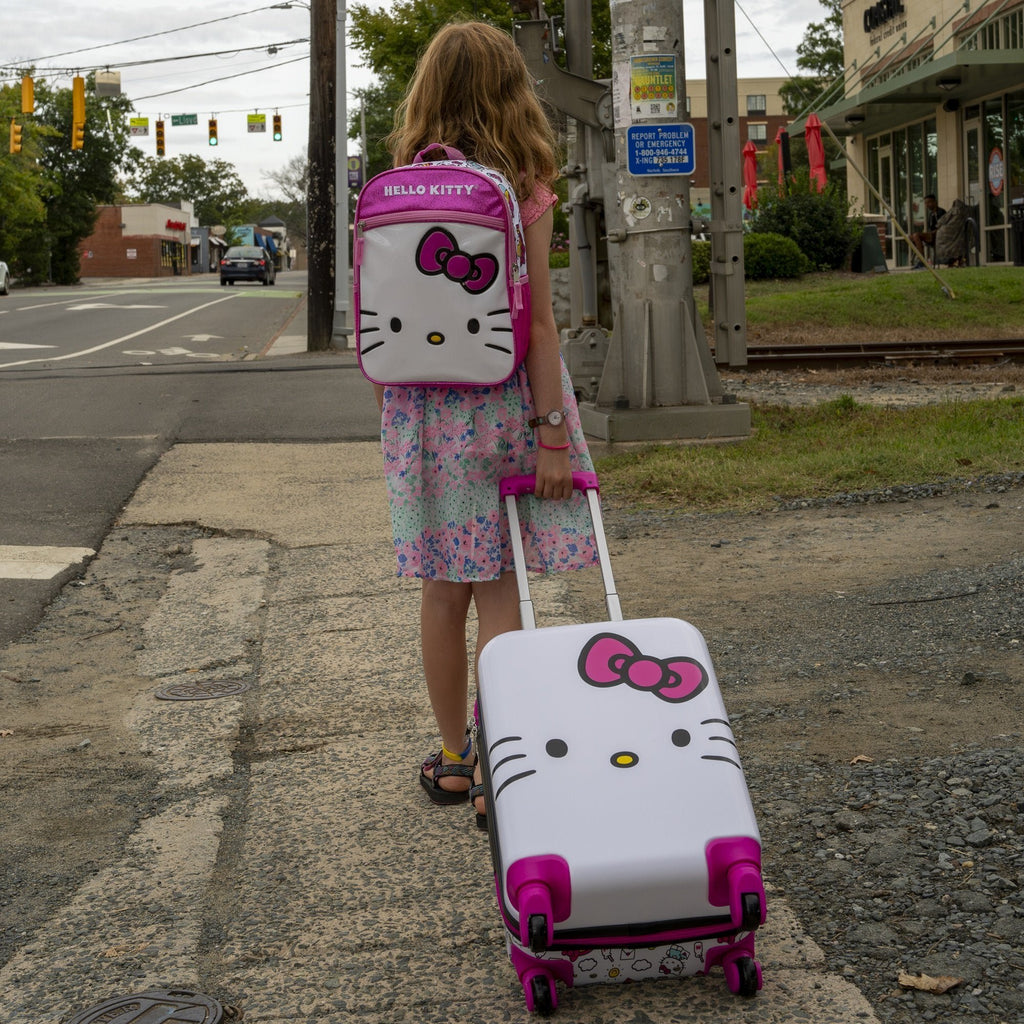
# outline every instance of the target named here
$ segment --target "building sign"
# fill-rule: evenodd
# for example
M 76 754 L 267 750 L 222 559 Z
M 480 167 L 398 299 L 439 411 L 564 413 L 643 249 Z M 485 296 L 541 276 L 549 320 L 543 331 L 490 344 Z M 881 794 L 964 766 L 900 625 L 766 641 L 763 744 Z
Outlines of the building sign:
M 1005 166 L 1001 147 L 995 147 L 990 152 L 988 164 L 988 182 L 990 191 L 993 196 L 998 196 L 1002 193 L 1005 181 Z
M 197 114 L 191 114 L 171 115 L 171 127 L 186 126 L 198 125 L 198 119 Z
M 166 222 L 166 228 L 173 231 L 185 231 L 188 227 L 187 223 L 168 219 Z
M 870 36 L 870 42 L 874 43 L 891 36 L 906 28 L 907 22 L 906 13 L 903 0 L 880 0 L 866 9 L 863 16 L 863 23 L 864 31 Z
M 631 111 L 633 119 L 675 118 L 678 113 L 678 87 L 675 54 L 654 54 L 630 57 L 630 91 Z
M 148 137 L 149 133 L 149 119 L 145 117 L 134 117 L 130 119 L 130 136 L 135 137 Z
M 126 259 L 133 260 L 137 259 L 137 249 L 126 249 Z
M 249 114 L 247 117 L 247 129 L 248 133 L 266 133 L 266 114 Z
M 635 175 L 692 175 L 695 171 L 694 126 L 684 123 L 660 125 L 632 125 L 627 130 L 627 152 L 629 173 Z

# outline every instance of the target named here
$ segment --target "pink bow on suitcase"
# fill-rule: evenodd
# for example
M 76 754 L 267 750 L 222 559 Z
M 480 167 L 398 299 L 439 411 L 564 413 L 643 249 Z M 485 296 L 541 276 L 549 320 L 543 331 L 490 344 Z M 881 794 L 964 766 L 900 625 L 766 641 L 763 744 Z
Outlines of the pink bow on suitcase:
M 626 637 L 612 633 L 602 633 L 594 637 L 586 644 L 578 659 L 578 669 L 582 678 L 592 685 L 603 687 L 624 683 L 636 689 L 651 692 L 662 700 L 674 703 L 690 700 L 704 690 L 708 682 L 708 674 L 701 664 L 688 656 L 662 659 L 642 654 Z

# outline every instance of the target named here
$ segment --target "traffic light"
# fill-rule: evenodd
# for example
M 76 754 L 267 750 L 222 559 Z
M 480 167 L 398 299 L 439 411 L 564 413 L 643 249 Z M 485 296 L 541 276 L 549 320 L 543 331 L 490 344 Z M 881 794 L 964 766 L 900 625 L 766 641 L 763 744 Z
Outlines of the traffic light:
M 10 124 L 10 130 L 9 153 L 14 154 L 21 152 L 22 146 L 22 126 L 18 124 L 13 117 Z
M 21 89 L 21 112 L 26 115 L 31 115 L 34 111 L 34 82 L 31 76 L 26 75 L 22 78 Z
M 281 141 L 283 137 L 282 134 L 282 119 L 281 115 L 275 113 L 273 116 L 273 141 Z
M 84 148 L 84 135 L 85 125 L 81 122 L 76 122 L 72 124 L 71 150 L 79 150 Z
M 208 141 L 210 146 L 218 146 L 218 135 L 217 120 L 214 118 L 210 118 L 208 124 Z
M 164 120 L 156 120 L 156 155 L 161 157 L 165 155 L 165 141 Z
M 80 76 L 73 77 L 73 88 L 72 92 L 73 106 L 73 114 L 72 119 L 73 123 L 84 125 L 86 116 L 85 103 L 85 80 Z

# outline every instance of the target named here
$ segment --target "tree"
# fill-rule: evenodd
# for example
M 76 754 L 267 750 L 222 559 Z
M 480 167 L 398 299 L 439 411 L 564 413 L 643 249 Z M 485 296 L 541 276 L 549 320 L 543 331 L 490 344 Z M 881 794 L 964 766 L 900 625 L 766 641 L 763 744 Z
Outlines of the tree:
M 189 201 L 194 204 L 194 211 L 199 223 L 208 226 L 242 224 L 252 219 L 254 203 L 233 165 L 221 159 L 207 160 L 198 155 L 187 154 L 176 158 L 143 157 L 135 173 L 125 183 L 125 193 L 136 201 L 151 203 Z
M 125 96 L 93 96 L 94 80 L 90 75 L 86 81 L 85 147 L 72 151 L 72 89 L 52 89 L 43 79 L 36 82 L 36 111 L 34 117 L 37 130 L 40 177 L 37 182 L 38 194 L 46 209 L 44 248 L 48 248 L 50 278 L 59 285 L 71 285 L 79 280 L 79 243 L 89 236 L 96 221 L 96 206 L 117 200 L 119 171 L 133 166 L 142 154 L 129 143 L 128 117 L 132 102 Z M 45 278 L 45 261 L 41 257 L 32 263 L 31 279 L 38 281 Z
M 288 224 L 289 237 L 305 245 L 307 240 L 307 212 L 308 158 L 302 155 L 295 155 L 279 171 L 263 171 L 264 176 L 276 186 L 280 197 L 264 198 L 260 200 L 262 206 L 260 213 L 273 212 Z
M 797 46 L 797 66 L 804 74 L 795 76 L 779 89 L 787 114 L 794 117 L 810 111 L 824 99 L 826 103 L 832 103 L 841 98 L 841 83 L 844 76 L 844 60 L 842 10 L 843 0 L 819 0 L 827 12 L 824 21 L 808 23 L 802 42 Z
M 13 116 L 22 127 L 22 153 L 0 156 L 0 255 L 10 266 L 15 277 L 25 278 L 38 267 L 45 275 L 48 259 L 45 243 L 46 208 L 42 199 L 44 179 L 37 162 L 42 128 L 34 124 L 32 118 L 21 115 L 20 86 L 0 88 L 0 125 L 9 125 Z

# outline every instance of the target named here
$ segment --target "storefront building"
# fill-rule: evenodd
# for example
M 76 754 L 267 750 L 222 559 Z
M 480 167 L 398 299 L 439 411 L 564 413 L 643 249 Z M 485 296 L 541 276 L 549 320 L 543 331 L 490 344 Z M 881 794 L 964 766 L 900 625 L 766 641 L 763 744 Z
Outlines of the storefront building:
M 191 269 L 191 223 L 194 219 L 191 202 L 174 204 L 132 204 L 98 207 L 96 223 L 92 234 L 80 243 L 80 277 L 156 277 L 189 274 Z
M 924 196 L 933 192 L 944 209 L 959 197 L 966 204 L 977 238 L 977 258 L 980 265 L 1022 264 L 1024 239 L 1024 0 L 848 0 L 843 10 L 846 73 L 844 98 L 816 114 L 847 145 L 847 188 L 856 208 L 883 227 L 889 266 L 907 266 L 913 254 L 892 220 L 908 234 L 924 229 Z

